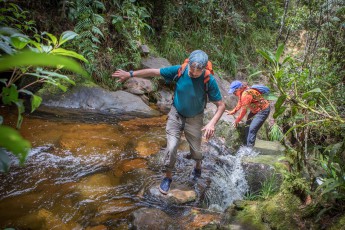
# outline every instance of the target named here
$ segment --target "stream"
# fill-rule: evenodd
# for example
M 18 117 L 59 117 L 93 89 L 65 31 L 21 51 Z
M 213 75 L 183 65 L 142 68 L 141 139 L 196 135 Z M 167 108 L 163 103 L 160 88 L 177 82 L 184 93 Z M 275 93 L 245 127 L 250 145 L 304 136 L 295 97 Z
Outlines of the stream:
M 217 142 L 212 140 L 203 144 L 204 156 L 203 166 L 207 180 L 203 180 L 195 188 L 199 197 L 193 202 L 179 206 L 166 204 L 151 196 L 145 196 L 143 191 L 159 184 L 162 178 L 161 165 L 150 166 L 149 158 L 162 151 L 166 143 L 165 134 L 165 128 L 166 116 L 147 119 L 135 119 L 128 121 L 110 121 L 100 123 L 96 121 L 92 123 L 50 119 L 26 115 L 20 131 L 23 137 L 32 143 L 32 148 L 24 166 L 19 166 L 15 157 L 11 156 L 13 164 L 8 173 L 0 173 L 0 228 L 11 227 L 18 229 L 84 229 L 88 227 L 101 225 L 111 229 L 129 229 L 131 225 L 129 217 L 132 212 L 144 207 L 152 207 L 162 210 L 178 221 L 191 206 L 219 213 L 223 212 L 234 200 L 242 199 L 248 188 L 241 164 L 241 156 L 255 154 L 241 149 L 238 153 L 231 153 Z M 183 137 L 178 152 L 178 158 L 174 175 L 174 180 L 183 183 L 193 169 L 194 163 L 182 157 L 188 153 L 189 146 Z M 2 114 L 5 124 L 14 127 L 16 123 L 16 114 Z

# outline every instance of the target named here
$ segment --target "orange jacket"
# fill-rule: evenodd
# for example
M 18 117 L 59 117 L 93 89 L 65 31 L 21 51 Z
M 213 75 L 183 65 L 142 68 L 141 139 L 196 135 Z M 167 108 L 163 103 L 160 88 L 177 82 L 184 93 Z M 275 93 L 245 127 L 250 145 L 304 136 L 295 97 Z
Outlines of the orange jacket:
M 236 118 L 235 122 L 238 123 L 241 121 L 246 114 L 247 113 L 247 109 L 249 108 L 251 112 L 255 114 L 262 110 L 266 109 L 270 106 L 269 102 L 265 99 L 261 93 L 254 89 L 248 89 L 244 91 L 243 91 L 240 97 L 236 106 L 233 110 L 228 113 L 230 114 L 234 114 L 241 109 L 240 115 Z

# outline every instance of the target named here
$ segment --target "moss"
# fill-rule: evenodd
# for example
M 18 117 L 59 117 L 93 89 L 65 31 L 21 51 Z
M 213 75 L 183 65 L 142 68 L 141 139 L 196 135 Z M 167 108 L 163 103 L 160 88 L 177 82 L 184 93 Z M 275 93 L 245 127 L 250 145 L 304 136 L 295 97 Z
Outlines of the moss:
M 289 193 L 284 193 L 280 192 L 271 199 L 265 201 L 260 204 L 260 210 L 262 217 L 263 221 L 269 224 L 271 228 L 284 230 L 285 229 L 289 230 L 290 229 L 297 229 L 301 228 L 300 222 L 299 218 L 303 215 L 302 214 L 299 208 L 301 203 L 299 198 Z
M 242 211 L 238 212 L 236 218 L 235 216 L 236 221 L 240 223 L 246 229 L 265 230 L 270 228 L 266 225 L 266 224 L 262 222 L 262 215 L 259 208 L 258 202 L 253 202 L 247 201 Z
M 36 92 L 37 95 L 42 97 L 52 95 L 60 94 L 64 93 L 61 89 L 53 85 L 49 84 L 44 84 L 42 88 Z M 81 83 L 77 83 L 78 86 L 83 86 L 90 87 L 97 86 L 97 84 L 96 84 L 91 81 L 85 81 Z M 68 85 L 65 87 L 68 87 L 66 92 L 67 92 L 75 86 L 72 85 Z

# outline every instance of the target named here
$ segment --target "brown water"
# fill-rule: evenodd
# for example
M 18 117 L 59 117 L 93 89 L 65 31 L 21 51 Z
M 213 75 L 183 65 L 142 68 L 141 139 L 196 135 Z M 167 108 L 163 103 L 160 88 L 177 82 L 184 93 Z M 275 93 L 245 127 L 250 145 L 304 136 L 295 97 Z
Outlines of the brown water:
M 88 226 L 96 226 L 106 223 L 116 229 L 126 229 L 127 224 L 126 219 L 129 213 L 145 205 L 139 194 L 144 182 L 157 183 L 161 178 L 161 174 L 147 169 L 147 157 L 158 152 L 165 144 L 165 117 L 149 119 L 137 119 L 116 124 L 92 124 L 73 122 L 62 122 L 45 120 L 26 116 L 20 131 L 23 137 L 32 143 L 32 149 L 25 165 L 20 167 L 13 157 L 13 165 L 8 174 L 0 174 L 0 228 L 13 227 L 20 229 L 83 229 Z M 4 117 L 5 124 L 13 126 L 16 122 L 16 115 L 0 114 Z
M 211 141 L 204 145 L 203 177 L 194 187 L 198 197 L 194 203 L 180 206 L 166 204 L 153 196 L 146 196 L 145 191 L 159 184 L 162 178 L 161 165 L 152 165 L 153 161 L 149 162 L 149 158 L 160 151 L 166 144 L 165 130 L 166 116 L 148 119 L 137 119 L 115 123 L 96 123 L 96 119 L 91 123 L 55 120 L 54 117 L 48 118 L 36 118 L 31 115 L 26 115 L 20 131 L 23 137 L 32 143 L 32 149 L 24 166 L 19 166 L 17 160 L 12 156 L 13 165 L 7 174 L 0 174 L 0 229 L 7 227 L 12 227 L 16 229 L 67 229 L 80 229 L 91 230 L 91 226 L 97 229 L 129 229 L 131 225 L 129 217 L 132 212 L 142 207 L 157 208 L 162 210 L 179 223 L 183 222 L 182 229 L 199 229 L 205 222 L 198 219 L 209 217 L 206 210 L 218 210 L 211 218 L 219 218 L 219 211 L 223 211 L 235 200 L 241 199 L 248 188 L 240 162 L 242 154 L 248 154 L 240 151 L 233 157 L 223 146 Z M 183 154 L 188 153 L 188 145 L 183 137 L 178 153 L 178 159 L 175 166 L 174 181 L 182 183 L 186 182 L 194 166 L 193 162 L 184 158 Z M 4 118 L 5 124 L 15 127 L 17 116 L 0 109 L 0 113 Z M 196 211 L 192 207 L 201 208 L 206 211 L 204 216 L 200 215 L 195 216 Z M 72 119 L 67 117 L 71 120 L 78 120 L 78 116 Z

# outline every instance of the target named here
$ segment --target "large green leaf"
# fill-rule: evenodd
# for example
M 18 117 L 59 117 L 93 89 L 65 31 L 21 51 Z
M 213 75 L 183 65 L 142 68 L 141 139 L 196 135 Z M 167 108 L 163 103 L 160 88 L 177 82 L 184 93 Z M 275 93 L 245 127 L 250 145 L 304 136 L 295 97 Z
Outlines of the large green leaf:
M 275 119 L 281 115 L 286 109 L 286 107 L 284 106 L 282 106 L 286 99 L 286 95 L 281 95 L 278 99 L 276 103 L 275 104 L 275 114 L 274 112 L 273 116 Z
M 30 40 L 27 36 L 20 34 L 16 34 L 11 36 L 11 44 L 15 49 L 20 50 L 24 48 L 28 44 Z
M 7 55 L 0 59 L 0 72 L 7 70 L 12 69 L 19 66 L 46 66 L 53 67 L 62 66 L 66 69 L 82 75 L 86 77 L 88 76 L 87 72 L 75 61 L 66 57 L 56 56 L 58 55 L 52 55 L 44 53 L 37 53 L 30 51 L 24 51 L 26 52 L 19 53 L 12 56 Z
M 275 59 L 278 64 L 280 59 L 280 58 L 284 50 L 284 44 L 281 44 L 278 48 L 275 55 Z
M 302 95 L 302 98 L 306 98 L 307 97 L 313 93 L 321 93 L 322 92 L 320 88 L 316 88 L 307 92 Z
M 31 113 L 35 111 L 40 105 L 42 101 L 42 98 L 38 96 L 33 94 L 31 98 Z
M 16 86 L 17 85 L 11 85 L 11 88 L 3 87 L 1 95 L 2 95 L 2 100 L 5 105 L 10 105 L 10 104 L 18 101 L 18 92 Z
M 16 157 L 17 156 L 20 161 L 21 164 L 25 161 L 31 146 L 30 142 L 21 137 L 21 136 L 18 131 L 8 126 L 5 126 L 1 125 L 0 128 L 0 147 L 2 147 L 13 153 Z
M 58 48 L 53 50 L 49 53 L 56 54 L 63 56 L 68 56 L 76 58 L 85 62 L 88 63 L 88 60 L 87 60 L 81 55 L 73 51 L 67 50 L 62 48 Z

